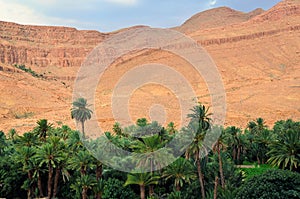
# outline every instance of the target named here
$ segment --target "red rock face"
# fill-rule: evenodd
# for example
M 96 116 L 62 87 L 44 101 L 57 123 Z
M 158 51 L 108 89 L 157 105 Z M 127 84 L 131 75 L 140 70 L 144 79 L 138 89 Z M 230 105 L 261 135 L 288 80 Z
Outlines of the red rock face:
M 265 119 L 269 125 L 280 119 L 292 118 L 296 120 L 300 120 L 299 93 L 300 69 L 300 0 L 288 0 L 279 3 L 268 11 L 259 9 L 249 13 L 243 13 L 227 8 L 221 8 L 197 14 L 190 19 L 181 26 L 174 29 L 181 31 L 194 39 L 207 50 L 217 65 L 225 85 L 227 97 L 227 114 L 226 125 L 236 125 L 244 128 L 248 121 L 261 117 Z M 59 27 L 26 26 L 8 22 L 0 22 L 0 128 L 6 131 L 12 128 L 23 131 L 32 129 L 37 119 L 46 118 L 55 124 L 60 121 L 75 127 L 70 117 L 70 110 L 72 99 L 72 86 L 78 69 L 85 58 L 94 47 L 105 39 L 118 32 L 104 34 L 96 31 L 79 31 L 73 28 Z M 196 89 L 200 102 L 209 103 L 209 99 L 204 97 L 205 89 L 194 76 L 187 63 L 165 52 L 149 51 L 124 56 L 113 64 L 110 70 L 104 73 L 103 86 L 98 89 L 97 113 L 99 113 L 99 122 L 109 130 L 114 122 L 109 105 L 111 96 L 112 84 L 127 70 L 139 64 L 147 62 L 161 62 L 174 67 L 180 70 Z M 133 118 L 144 117 L 153 100 L 160 99 L 160 103 L 166 105 L 173 116 L 177 115 L 176 101 L 162 88 L 150 85 L 145 89 L 157 94 L 155 98 L 142 90 L 135 91 L 130 108 L 133 114 Z M 12 64 L 24 64 L 45 77 L 38 79 L 12 66 Z M 133 106 L 139 103 L 139 107 Z

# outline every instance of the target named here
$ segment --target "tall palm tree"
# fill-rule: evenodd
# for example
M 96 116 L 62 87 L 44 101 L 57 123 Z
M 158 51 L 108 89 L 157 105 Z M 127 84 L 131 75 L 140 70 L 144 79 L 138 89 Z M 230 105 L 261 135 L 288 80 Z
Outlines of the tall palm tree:
M 204 104 L 203 106 L 201 103 L 198 103 L 198 105 L 193 107 L 191 110 L 192 112 L 190 115 L 189 113 L 187 117 L 191 119 L 191 121 L 195 121 L 198 122 L 199 126 L 198 130 L 200 133 L 203 129 L 205 131 L 208 130 L 211 126 L 211 120 L 210 115 L 211 117 L 212 113 L 209 113 L 209 106 L 207 109 Z
M 48 182 L 47 184 L 48 196 L 46 196 L 50 199 L 52 196 L 52 191 L 53 173 L 54 173 L 53 168 L 55 168 L 58 161 L 59 162 L 61 160 L 62 156 L 61 152 L 57 151 L 54 146 L 54 145 L 49 143 L 45 143 L 45 144 L 38 148 L 36 152 L 35 157 L 38 162 L 40 162 L 40 166 L 45 165 L 43 164 L 47 165 L 48 169 Z
M 73 155 L 74 156 L 69 159 L 69 165 L 71 168 L 72 169 L 79 170 L 81 175 L 82 176 L 86 175 L 88 169 L 92 167 L 93 167 L 93 158 L 90 153 L 86 150 L 82 150 L 77 153 Z
M 185 155 L 187 159 L 193 157 L 196 163 L 197 167 L 198 178 L 200 185 L 202 198 L 205 199 L 205 191 L 204 182 L 204 178 L 202 170 L 201 161 L 201 151 L 204 150 L 203 142 L 204 138 L 204 133 L 198 133 L 194 138 L 192 142 L 187 149 Z
M 137 164 L 138 165 L 136 166 L 141 168 L 146 167 L 150 168 L 150 174 L 153 174 L 153 171 L 164 167 L 166 162 L 171 162 L 170 158 L 173 157 L 169 154 L 168 154 L 167 150 L 163 150 L 159 153 L 155 153 L 156 151 L 160 149 L 164 146 L 165 142 L 162 142 L 159 135 L 157 134 L 154 135 L 150 137 L 144 137 L 140 139 L 139 139 L 132 143 L 132 148 L 134 152 L 134 156 L 132 156 L 138 160 Z M 149 190 L 149 194 L 150 196 L 154 194 L 154 190 L 153 185 L 150 185 Z
M 214 148 L 215 152 L 216 150 L 218 155 L 219 171 L 221 181 L 221 185 L 224 190 L 225 186 L 225 179 L 223 169 L 223 163 L 221 153 L 222 149 L 225 147 L 224 134 L 225 133 L 223 129 L 221 135 L 217 140 L 213 148 Z
M 160 177 L 156 175 L 153 176 L 151 173 L 130 173 L 127 175 L 127 179 L 124 185 L 125 186 L 131 185 L 131 184 L 135 185 L 139 185 L 140 187 L 140 195 L 141 199 L 145 199 L 145 187 L 149 185 L 151 185 L 158 184 Z
M 27 174 L 27 181 L 28 181 L 30 185 L 33 180 L 33 168 L 31 162 L 31 160 L 35 153 L 35 151 L 33 147 L 24 146 L 20 148 L 17 148 L 16 153 L 13 158 L 16 162 L 20 162 L 23 166 L 23 172 L 24 170 Z M 32 186 L 29 186 L 27 192 L 28 199 L 29 198 L 31 198 L 33 193 L 33 189 Z
M 180 190 L 184 183 L 190 183 L 191 180 L 196 178 L 196 176 L 195 169 L 193 165 L 190 161 L 180 157 L 180 158 L 166 168 L 163 173 L 163 177 L 167 180 L 171 178 L 174 179 L 174 184 L 177 191 L 181 191 Z
M 229 149 L 231 149 L 232 153 L 232 158 L 236 163 L 240 163 L 241 153 L 242 155 L 243 150 L 246 140 L 246 135 L 242 134 L 242 133 L 241 129 L 234 126 L 229 126 L 231 127 L 227 127 L 225 130 L 224 140 Z
M 88 108 L 87 100 L 83 98 L 79 98 L 72 103 L 73 106 L 71 110 L 71 115 L 72 119 L 75 119 L 76 121 L 81 123 L 83 137 L 85 137 L 84 124 L 86 120 L 91 119 L 91 117 L 92 111 L 89 109 Z
M 205 137 L 206 133 L 206 132 L 210 127 L 211 129 L 211 120 L 210 116 L 213 114 L 209 113 L 209 108 L 207 108 L 203 105 L 200 103 L 196 106 L 195 106 L 191 109 L 192 113 L 187 115 L 189 119 L 190 117 L 191 121 L 188 127 L 188 130 L 195 134 L 195 136 L 192 142 L 186 151 L 186 158 L 191 158 L 189 157 L 193 156 L 197 166 L 198 177 L 200 185 L 202 198 L 205 199 L 205 194 L 204 179 L 201 166 L 201 154 L 204 149 L 205 152 L 206 148 L 203 144 L 203 141 Z

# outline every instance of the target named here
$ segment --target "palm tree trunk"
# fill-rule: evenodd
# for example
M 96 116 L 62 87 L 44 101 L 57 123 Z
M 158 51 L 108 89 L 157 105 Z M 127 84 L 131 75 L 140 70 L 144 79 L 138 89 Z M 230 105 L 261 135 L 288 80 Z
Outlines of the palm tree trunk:
M 60 167 L 57 167 L 56 170 L 54 180 L 53 196 L 55 199 L 57 192 L 58 185 L 61 169 L 60 171 Z
M 176 191 L 178 191 L 179 193 L 180 189 L 180 184 L 178 184 L 180 183 L 176 184 Z
M 102 177 L 102 169 L 103 165 L 101 164 L 99 165 L 97 165 L 96 170 L 96 180 L 99 181 Z M 101 199 L 102 197 L 102 193 L 101 192 L 96 194 L 96 199 Z
M 28 189 L 27 194 L 27 198 L 30 199 L 32 198 L 32 193 L 33 193 L 31 185 Z M 27 176 L 28 174 L 28 178 L 31 183 L 32 180 L 32 175 L 31 171 L 28 171 Z
M 198 156 L 196 161 L 197 163 L 197 167 L 199 182 L 200 183 L 201 191 L 202 199 L 205 199 L 205 190 L 204 186 L 203 177 L 202 173 L 200 160 Z
M 84 129 L 85 131 L 84 125 L 84 121 L 81 121 L 82 130 L 83 138 L 85 138 L 85 132 Z
M 240 163 L 240 157 L 241 151 L 241 147 L 238 147 L 237 154 L 237 161 L 239 165 Z
M 102 177 L 102 166 L 103 168 L 102 164 L 98 165 L 97 164 L 96 171 L 96 177 L 97 181 L 101 179 Z
M 219 165 L 219 169 L 221 180 L 221 185 L 224 190 L 225 187 L 225 181 L 223 169 L 223 165 L 222 161 L 221 152 L 219 145 L 217 147 L 218 153 Z
M 85 176 L 86 174 L 86 170 L 85 166 L 81 166 L 81 169 L 80 170 L 81 176 Z
M 52 163 L 49 163 L 48 168 L 49 171 L 48 176 L 48 197 L 46 198 L 51 199 L 52 193 L 52 180 L 53 172 L 53 168 L 51 164 Z
M 87 199 L 87 188 L 83 188 L 82 191 L 82 199 Z
M 215 177 L 214 190 L 214 199 L 217 199 L 217 194 L 218 182 L 219 178 L 218 180 L 218 176 Z
M 233 159 L 236 164 L 236 148 L 234 146 L 233 151 Z
M 102 193 L 97 193 L 95 196 L 96 199 L 102 199 Z
M 40 198 L 44 197 L 42 185 L 42 181 L 40 173 L 38 173 L 38 182 L 39 196 Z
M 145 199 L 145 185 L 140 185 L 140 195 L 141 199 Z

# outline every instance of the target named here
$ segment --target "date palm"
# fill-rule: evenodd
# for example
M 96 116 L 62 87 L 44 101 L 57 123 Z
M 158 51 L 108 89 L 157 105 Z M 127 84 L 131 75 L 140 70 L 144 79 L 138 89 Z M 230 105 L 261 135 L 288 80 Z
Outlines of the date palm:
M 48 170 L 48 181 L 47 185 L 48 195 L 47 197 L 50 199 L 52 195 L 52 191 L 53 173 L 53 168 L 55 168 L 58 161 L 59 162 L 61 160 L 62 156 L 61 152 L 57 150 L 56 149 L 53 144 L 47 143 L 45 143 L 45 144 L 38 148 L 35 155 L 35 159 L 39 162 L 40 162 L 40 166 L 45 165 L 47 166 Z
M 76 121 L 81 123 L 83 137 L 85 137 L 85 131 L 84 124 L 86 120 L 91 119 L 92 111 L 89 109 L 88 108 L 87 100 L 83 98 L 79 98 L 72 103 L 73 106 L 71 110 L 71 115 L 72 119 L 75 119 Z
M 41 140 L 45 141 L 47 136 L 47 134 L 52 128 L 52 124 L 48 123 L 48 120 L 44 119 L 39 120 L 37 121 L 37 125 L 38 125 L 34 130 L 38 136 L 39 136 Z
M 153 175 L 150 173 L 130 173 L 127 175 L 127 179 L 124 185 L 125 186 L 131 185 L 131 184 L 135 185 L 139 185 L 140 187 L 140 195 L 141 199 L 145 199 L 145 187 L 149 185 L 153 185 L 158 184 L 160 177 L 155 175 Z
M 174 184 L 176 188 L 176 191 L 180 191 L 180 190 L 184 183 L 190 183 L 191 181 L 192 180 L 196 178 L 196 176 L 195 169 L 193 165 L 190 161 L 183 158 L 180 158 L 166 168 L 163 173 L 163 176 L 166 180 L 170 179 L 174 179 Z
M 35 152 L 34 148 L 26 146 L 24 146 L 20 148 L 17 148 L 15 155 L 13 157 L 15 161 L 21 163 L 23 167 L 22 170 L 27 173 L 27 180 L 29 187 L 28 185 L 27 194 L 28 198 L 31 198 L 33 193 L 33 189 L 31 185 L 33 180 L 33 169 L 31 161 L 35 153 Z
M 300 129 L 296 130 L 288 130 L 287 132 L 280 134 L 279 135 L 277 140 L 273 142 L 269 145 L 270 149 L 271 150 L 267 153 L 270 157 L 267 162 L 271 164 L 272 165 L 277 166 L 283 169 L 295 170 L 299 170 L 300 164 Z
M 204 179 L 201 166 L 201 152 L 206 151 L 206 147 L 203 145 L 203 141 L 205 137 L 206 133 L 206 132 L 210 127 L 211 129 L 211 121 L 210 116 L 213 114 L 209 113 L 209 108 L 207 108 L 203 105 L 200 103 L 196 106 L 195 106 L 191 109 L 192 113 L 187 115 L 189 119 L 190 117 L 191 121 L 187 129 L 192 132 L 195 136 L 192 142 L 186 151 L 186 157 L 189 158 L 193 156 L 197 166 L 198 177 L 201 189 L 201 194 L 203 199 L 205 199 L 205 194 Z
M 75 154 L 73 154 L 73 158 L 72 156 L 69 161 L 69 165 L 71 168 L 72 169 L 79 170 L 81 175 L 82 176 L 86 175 L 89 168 L 93 167 L 93 158 L 90 153 L 86 150 L 82 150 Z

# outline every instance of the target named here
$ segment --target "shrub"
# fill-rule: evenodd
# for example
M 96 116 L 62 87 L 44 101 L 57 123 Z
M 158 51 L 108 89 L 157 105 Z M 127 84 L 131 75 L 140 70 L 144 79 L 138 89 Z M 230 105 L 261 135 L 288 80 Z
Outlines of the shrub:
M 293 172 L 285 170 L 272 169 L 262 174 L 254 176 L 248 180 L 238 189 L 236 194 L 236 198 L 241 199 L 270 199 L 268 198 L 277 199 L 282 199 L 286 198 L 293 199 L 300 198 L 300 174 Z
M 137 199 L 138 197 L 129 186 L 124 187 L 124 182 L 114 178 L 109 178 L 109 179 L 105 181 L 104 191 L 102 197 L 102 199 Z

